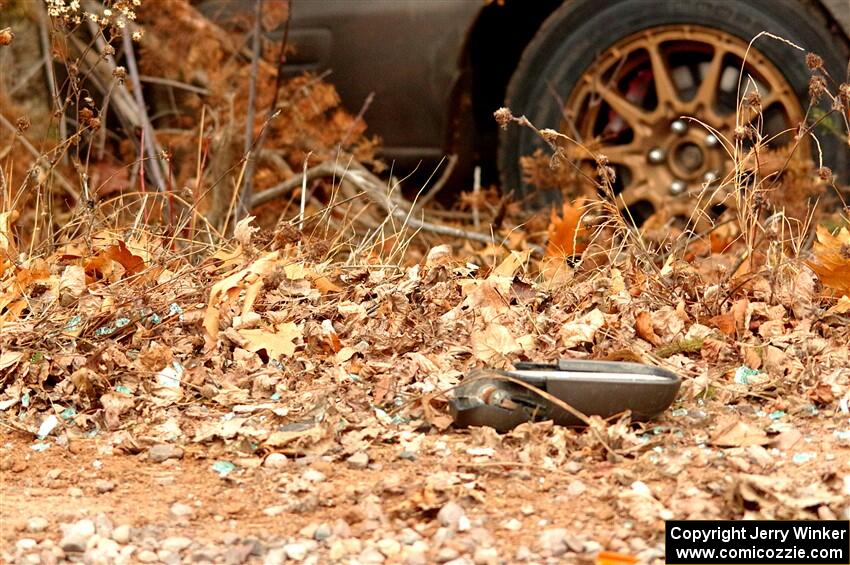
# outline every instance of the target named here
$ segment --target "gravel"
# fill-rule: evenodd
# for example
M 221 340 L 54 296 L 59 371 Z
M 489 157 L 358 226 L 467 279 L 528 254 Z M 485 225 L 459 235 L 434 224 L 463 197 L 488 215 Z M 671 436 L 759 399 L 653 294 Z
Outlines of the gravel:
M 148 459 L 153 462 L 161 463 L 169 459 L 182 459 L 184 452 L 182 448 L 168 444 L 156 444 L 149 449 L 148 454 Z

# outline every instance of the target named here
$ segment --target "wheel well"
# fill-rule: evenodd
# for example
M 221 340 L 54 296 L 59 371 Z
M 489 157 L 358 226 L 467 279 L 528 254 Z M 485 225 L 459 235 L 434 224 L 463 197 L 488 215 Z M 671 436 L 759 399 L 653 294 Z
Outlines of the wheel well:
M 532 2 L 525 0 L 497 0 L 490 3 L 481 10 L 468 34 L 460 62 L 462 72 L 458 91 L 454 96 L 451 122 L 453 126 L 449 144 L 456 154 L 470 151 L 464 145 L 471 144 L 472 154 L 460 160 L 459 165 L 460 172 L 465 178 L 471 171 L 472 166 L 481 165 L 484 182 L 495 182 L 498 178 L 496 155 L 498 140 L 498 127 L 493 117 L 493 112 L 504 104 L 507 86 L 525 48 L 547 17 L 562 4 L 564 0 L 536 0 Z

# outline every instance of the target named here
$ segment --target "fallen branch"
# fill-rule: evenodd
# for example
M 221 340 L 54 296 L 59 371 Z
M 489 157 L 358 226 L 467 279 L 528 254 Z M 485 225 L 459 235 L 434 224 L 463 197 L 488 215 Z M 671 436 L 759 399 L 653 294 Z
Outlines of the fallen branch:
M 363 192 L 389 215 L 412 229 L 425 231 L 445 236 L 459 238 L 490 244 L 497 242 L 492 236 L 449 226 L 428 222 L 412 216 L 410 209 L 405 209 L 402 203 L 393 201 L 384 189 L 384 182 L 370 172 L 360 163 L 352 161 L 347 168 L 332 161 L 327 161 L 269 189 L 254 195 L 250 206 L 255 207 L 270 201 L 316 178 L 335 177 L 349 181 Z

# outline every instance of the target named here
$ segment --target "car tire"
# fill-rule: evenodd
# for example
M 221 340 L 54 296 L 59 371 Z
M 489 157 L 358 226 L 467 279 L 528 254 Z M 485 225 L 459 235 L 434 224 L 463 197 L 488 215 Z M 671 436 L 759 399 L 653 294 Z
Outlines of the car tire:
M 795 0 L 702 0 L 691 2 L 660 0 L 619 0 L 604 2 L 596 0 L 577 0 L 564 4 L 549 17 L 526 48 L 507 89 L 506 105 L 516 116 L 525 115 L 538 128 L 560 129 L 562 109 L 552 95 L 552 88 L 565 100 L 584 73 L 602 51 L 624 38 L 655 27 L 676 24 L 691 24 L 720 30 L 748 42 L 759 33 L 766 30 L 822 57 L 832 77 L 845 77 L 847 61 L 847 46 L 843 39 L 831 34 L 825 16 L 815 9 Z M 511 126 L 501 133 L 498 159 L 503 188 L 527 196 L 536 189 L 523 183 L 518 159 L 545 145 L 529 128 Z M 754 46 L 778 68 L 795 91 L 803 109 L 807 106 L 810 72 L 806 66 L 804 53 L 779 40 L 763 37 Z M 819 135 L 824 165 L 833 168 L 840 180 L 848 178 L 848 151 L 845 143 L 836 135 Z M 548 202 L 557 197 L 554 193 L 540 196 Z

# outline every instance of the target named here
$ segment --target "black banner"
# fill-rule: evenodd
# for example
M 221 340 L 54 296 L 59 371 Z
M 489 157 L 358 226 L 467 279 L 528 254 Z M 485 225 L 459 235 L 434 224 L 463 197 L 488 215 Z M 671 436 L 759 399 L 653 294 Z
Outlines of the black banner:
M 695 520 L 691 521 L 667 521 L 665 525 L 666 563 L 673 565 L 710 565 L 717 564 L 740 565 L 850 565 L 850 521 L 719 521 Z

